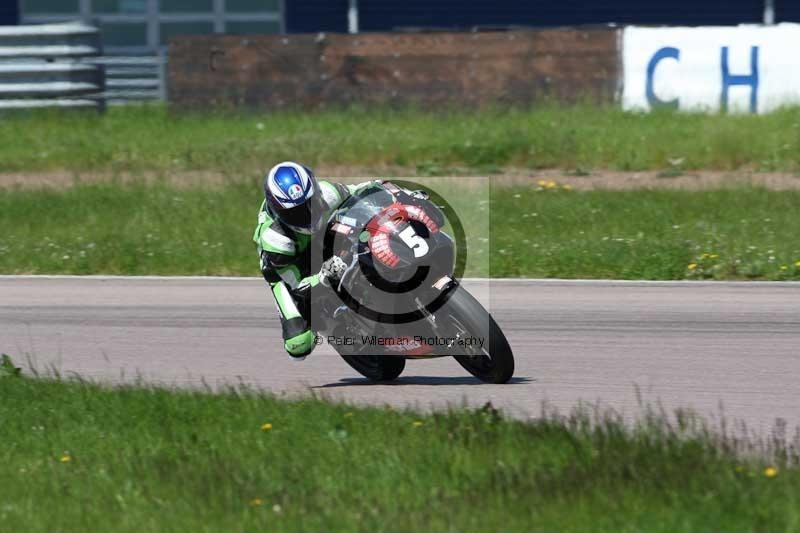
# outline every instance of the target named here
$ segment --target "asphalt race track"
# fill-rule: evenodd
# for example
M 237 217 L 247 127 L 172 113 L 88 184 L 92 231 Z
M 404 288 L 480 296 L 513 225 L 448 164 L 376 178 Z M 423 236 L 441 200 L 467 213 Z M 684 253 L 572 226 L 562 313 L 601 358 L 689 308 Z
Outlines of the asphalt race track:
M 450 359 L 410 361 L 403 376 L 393 385 L 374 385 L 359 377 L 327 346 L 321 346 L 305 362 L 291 362 L 281 348 L 280 329 L 271 297 L 261 279 L 193 278 L 136 278 L 0 277 L 0 350 L 26 366 L 26 358 L 38 368 L 114 382 L 142 379 L 163 384 L 192 385 L 246 382 L 284 395 L 306 392 L 355 402 L 426 408 L 465 403 L 481 405 L 488 401 L 516 416 L 537 416 L 544 401 L 563 412 L 584 401 L 614 408 L 631 417 L 641 412 L 640 400 L 671 410 L 678 407 L 693 408 L 718 424 L 721 413 L 729 422 L 744 421 L 751 429 L 763 434 L 780 417 L 793 426 L 800 423 L 800 284 L 783 283 L 613 282 L 509 280 L 466 282 L 467 287 L 488 304 L 512 344 L 517 361 L 516 377 L 510 385 L 481 385 Z

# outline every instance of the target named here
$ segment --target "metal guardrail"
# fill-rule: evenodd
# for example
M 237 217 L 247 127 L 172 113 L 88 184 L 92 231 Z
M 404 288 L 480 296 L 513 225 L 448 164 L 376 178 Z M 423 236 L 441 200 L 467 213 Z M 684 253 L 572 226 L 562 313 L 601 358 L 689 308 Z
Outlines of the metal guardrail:
M 105 75 L 103 64 L 84 62 L 85 59 L 99 57 L 102 52 L 99 29 L 80 23 L 39 25 L 0 27 L 0 109 L 17 109 L 51 107 L 86 107 L 100 110 L 104 108 Z
M 145 101 L 160 100 L 166 100 L 166 55 L 162 53 L 157 55 L 137 56 L 107 56 L 91 59 L 87 61 L 104 67 L 106 78 L 106 88 L 104 96 L 108 104 L 114 105 Z

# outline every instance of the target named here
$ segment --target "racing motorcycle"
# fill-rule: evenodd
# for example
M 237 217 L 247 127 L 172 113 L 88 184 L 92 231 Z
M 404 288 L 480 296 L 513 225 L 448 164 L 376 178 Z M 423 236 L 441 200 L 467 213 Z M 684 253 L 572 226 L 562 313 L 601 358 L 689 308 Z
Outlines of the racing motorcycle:
M 338 255 L 348 266 L 339 279 L 318 287 L 312 303 L 314 328 L 318 333 L 318 344 L 326 340 L 352 368 L 373 381 L 390 381 L 402 374 L 408 359 L 452 357 L 473 376 L 487 383 L 507 383 L 514 373 L 514 360 L 511 348 L 505 336 L 490 314 L 457 280 L 456 241 L 442 229 L 446 222 L 442 209 L 431 200 L 429 193 L 405 189 L 391 182 L 375 182 L 357 191 L 334 212 L 323 229 L 322 260 Z

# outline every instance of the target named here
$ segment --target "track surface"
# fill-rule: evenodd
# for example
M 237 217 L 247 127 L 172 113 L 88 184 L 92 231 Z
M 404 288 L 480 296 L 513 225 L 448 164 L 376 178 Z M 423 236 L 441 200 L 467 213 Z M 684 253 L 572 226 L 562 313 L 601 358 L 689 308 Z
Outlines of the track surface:
M 613 407 L 632 417 L 640 412 L 637 389 L 645 402 L 660 402 L 666 410 L 689 406 L 718 423 L 721 412 L 729 422 L 739 420 L 761 434 L 779 417 L 793 426 L 800 423 L 800 284 L 580 282 L 511 280 L 466 282 L 466 286 L 490 306 L 495 317 L 508 336 L 518 361 L 515 382 L 502 386 L 479 384 L 450 359 L 410 361 L 402 378 L 392 385 L 373 385 L 360 378 L 327 346 L 322 346 L 303 363 L 291 362 L 281 349 L 280 330 L 271 299 L 261 279 L 160 279 L 0 277 L 0 352 L 10 353 L 20 363 L 27 357 L 39 368 L 52 366 L 63 373 L 117 382 L 138 379 L 176 385 L 246 383 L 287 394 L 306 391 L 355 402 L 426 408 L 465 403 L 479 405 L 489 401 L 517 416 L 537 416 L 544 401 L 564 412 L 582 401 Z

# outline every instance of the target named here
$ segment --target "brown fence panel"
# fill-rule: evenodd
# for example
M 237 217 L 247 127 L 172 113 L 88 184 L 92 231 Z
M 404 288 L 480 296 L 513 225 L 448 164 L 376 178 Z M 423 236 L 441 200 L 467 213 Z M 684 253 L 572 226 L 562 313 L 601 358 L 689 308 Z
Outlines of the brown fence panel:
M 313 108 L 334 104 L 413 104 L 428 107 L 444 105 L 484 105 L 496 103 L 526 104 L 548 98 L 564 101 L 586 98 L 608 103 L 615 99 L 618 73 L 617 32 L 613 29 L 554 29 L 550 30 L 476 33 L 396 33 L 269 36 L 200 36 L 178 37 L 169 44 L 169 99 L 172 104 L 185 107 L 220 105 L 272 108 L 293 107 Z

